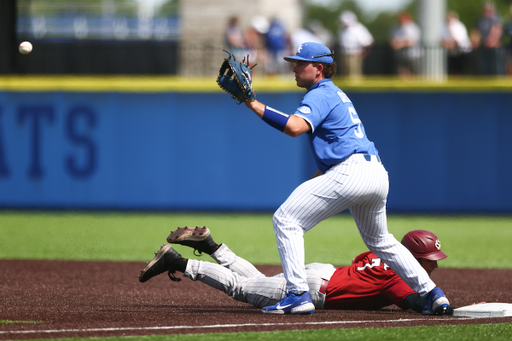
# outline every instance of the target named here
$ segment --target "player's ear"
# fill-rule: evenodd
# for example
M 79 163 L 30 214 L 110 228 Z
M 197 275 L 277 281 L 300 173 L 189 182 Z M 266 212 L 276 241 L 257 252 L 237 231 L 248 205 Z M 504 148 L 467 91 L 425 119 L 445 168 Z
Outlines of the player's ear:
M 317 66 L 317 75 L 319 76 L 323 74 L 324 66 L 322 63 L 317 63 L 316 68 Z

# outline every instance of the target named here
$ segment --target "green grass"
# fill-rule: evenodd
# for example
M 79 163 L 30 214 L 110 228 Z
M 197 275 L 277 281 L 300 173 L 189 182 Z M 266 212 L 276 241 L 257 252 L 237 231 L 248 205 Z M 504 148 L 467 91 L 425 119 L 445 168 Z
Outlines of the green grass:
M 170 232 L 178 227 L 204 225 L 210 228 L 216 241 L 226 243 L 238 254 L 256 264 L 280 264 L 275 244 L 271 213 L 250 214 L 246 213 L 151 213 L 129 212 L 88 212 L 0 211 L 1 259 L 53 259 L 66 260 L 149 261 Z M 443 250 L 449 257 L 440 263 L 440 267 L 469 268 L 512 268 L 512 249 L 509 244 L 512 239 L 512 216 L 472 215 L 455 216 L 449 215 L 389 215 L 388 220 L 389 231 L 399 240 L 407 231 L 415 229 L 427 229 L 437 234 L 443 244 Z M 147 341 L 174 340 L 246 340 L 272 339 L 277 340 L 321 340 L 325 339 L 346 340 L 444 340 L 512 340 L 512 323 L 457 326 L 385 328 L 321 329 L 320 330 L 252 333 L 222 333 L 136 337 Z M 320 261 L 341 265 L 349 264 L 352 258 L 366 249 L 349 214 L 340 214 L 321 223 L 305 235 L 306 262 Z M 195 257 L 188 248 L 178 246 L 185 257 Z M 95 340 L 125 340 L 125 337 L 113 338 L 96 338 Z M 2 323 L 28 323 L 21 321 L 2 321 Z M 58 340 L 91 340 L 84 338 Z
M 163 244 L 170 231 L 182 226 L 207 226 L 211 228 L 217 241 L 227 243 L 236 252 L 241 251 L 244 255 L 251 255 L 250 260 L 268 264 L 279 264 L 274 235 L 271 223 L 272 215 L 266 214 L 214 214 L 192 213 L 167 213 L 93 212 L 86 213 L 78 212 L 0 211 L 0 232 L 4 244 L 0 250 L 0 258 L 9 259 L 64 259 L 87 260 L 132 261 L 146 261 Z M 193 256 L 188 248 L 177 246 L 184 256 Z
M 0 232 L 2 239 L 0 259 L 56 259 L 134 261 L 147 261 L 164 241 L 172 229 L 185 226 L 208 226 L 217 242 L 223 242 L 241 256 L 256 264 L 279 264 L 279 258 L 275 243 L 271 213 L 250 214 L 246 213 L 145 213 L 123 212 L 54 212 L 32 211 L 0 211 Z M 388 220 L 389 229 L 399 241 L 408 230 L 425 229 L 435 232 L 442 242 L 443 251 L 450 256 L 439 264 L 443 267 L 474 268 L 511 268 L 512 250 L 509 246 L 512 235 L 512 216 L 491 216 L 469 215 L 462 216 L 440 215 L 389 215 Z M 366 250 L 351 216 L 347 214 L 340 214 L 323 222 L 305 234 L 306 262 L 320 261 L 339 265 L 348 265 L 354 256 Z M 188 248 L 178 246 L 180 252 L 187 257 L 194 257 Z
M 283 340 L 306 341 L 329 340 L 340 340 L 361 341 L 374 340 L 385 341 L 389 340 L 428 341 L 467 341 L 478 340 L 509 341 L 512 334 L 512 322 L 502 324 L 465 325 L 455 326 L 444 326 L 436 327 L 432 326 L 391 328 L 363 328 L 341 329 L 324 329 L 300 331 L 298 330 L 292 331 L 237 333 L 188 334 L 184 335 L 159 335 L 130 337 L 134 339 L 146 341 L 205 341 L 234 341 L 270 340 L 277 341 Z M 95 341 L 126 341 L 127 337 L 112 337 L 110 338 L 94 338 Z M 59 341 L 91 341 L 87 338 L 64 338 Z
M 8 320 L 0 320 L 0 324 L 32 324 L 45 323 L 48 321 L 26 321 Z

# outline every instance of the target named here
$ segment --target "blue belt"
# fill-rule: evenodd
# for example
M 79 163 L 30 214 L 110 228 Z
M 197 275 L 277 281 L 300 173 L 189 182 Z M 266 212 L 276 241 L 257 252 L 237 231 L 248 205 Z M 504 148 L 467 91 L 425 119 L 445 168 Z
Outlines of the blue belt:
M 371 157 L 372 155 L 367 154 L 363 154 L 363 155 L 366 160 L 367 161 L 371 161 Z M 377 155 L 375 156 L 378 162 L 381 163 L 381 161 L 380 156 Z
M 368 154 L 358 154 L 364 156 L 365 160 L 371 162 L 371 159 L 372 155 Z M 348 157 L 344 159 L 333 165 L 329 166 L 328 170 L 329 169 L 342 162 L 346 160 Z M 381 160 L 380 156 L 376 155 L 375 155 L 377 162 L 382 163 Z M 353 153 L 352 155 L 354 155 Z

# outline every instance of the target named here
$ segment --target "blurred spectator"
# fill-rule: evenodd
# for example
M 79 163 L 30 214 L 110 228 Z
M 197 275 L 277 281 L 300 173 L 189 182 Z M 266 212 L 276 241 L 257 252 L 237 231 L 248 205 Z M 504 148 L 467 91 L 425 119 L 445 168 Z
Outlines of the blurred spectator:
M 246 44 L 243 30 L 240 25 L 238 17 L 234 16 L 229 19 L 228 24 L 226 31 L 226 42 L 229 52 L 234 55 L 237 59 L 241 60 L 242 57 L 247 54 L 247 48 Z
M 314 34 L 308 29 L 304 28 L 300 28 L 291 33 L 291 47 L 293 51 L 294 54 L 303 42 L 314 42 L 321 43 L 321 39 Z
M 268 54 L 268 58 L 267 73 L 272 74 L 284 73 L 287 69 L 286 61 L 282 58 L 288 45 L 287 34 L 286 29 L 283 23 L 275 16 L 271 18 L 271 19 L 267 34 L 266 35 L 266 45 Z
M 395 59 L 397 67 L 397 73 L 401 76 L 410 76 L 418 73 L 419 69 L 419 61 L 421 54 L 421 50 L 419 45 L 421 34 L 419 26 L 413 21 L 413 16 L 409 13 L 404 11 L 398 15 L 399 25 L 393 29 L 391 36 L 390 44 L 395 53 Z
M 503 50 L 501 46 L 502 27 L 500 17 L 497 15 L 494 3 L 489 1 L 484 4 L 482 17 L 477 22 L 471 32 L 470 37 L 473 46 L 476 50 L 477 56 L 477 70 L 480 75 L 497 75 L 504 74 L 504 61 Z
M 344 11 L 340 16 L 340 30 L 338 34 L 338 42 L 341 54 L 340 58 L 341 64 L 341 74 L 354 78 L 360 78 L 362 74 L 363 59 L 368 53 L 374 42 L 374 38 L 365 26 L 358 22 L 357 16 L 352 11 Z
M 469 38 L 468 31 L 464 24 L 460 21 L 457 13 L 453 11 L 448 11 L 446 25 L 443 30 L 442 37 L 442 45 L 447 49 L 448 57 L 448 74 L 459 75 L 463 74 L 466 69 L 469 58 L 469 54 L 472 50 L 471 42 Z
M 505 46 L 506 58 L 505 69 L 506 67 L 506 74 L 511 75 L 512 75 L 512 4 L 509 9 L 509 21 L 505 24 L 504 29 Z
M 318 20 L 311 20 L 308 25 L 309 29 L 309 31 L 315 35 L 320 41 L 322 44 L 330 48 L 330 49 L 334 49 L 335 43 L 335 38 L 333 34 L 323 26 L 323 24 Z
M 251 19 L 251 26 L 246 30 L 245 35 L 245 39 L 248 50 L 248 53 L 250 57 L 249 61 L 251 66 L 256 63 L 260 66 L 252 72 L 258 72 L 265 71 L 265 66 L 267 62 L 267 55 L 265 45 L 265 36 L 269 29 L 269 22 L 265 17 L 257 15 Z

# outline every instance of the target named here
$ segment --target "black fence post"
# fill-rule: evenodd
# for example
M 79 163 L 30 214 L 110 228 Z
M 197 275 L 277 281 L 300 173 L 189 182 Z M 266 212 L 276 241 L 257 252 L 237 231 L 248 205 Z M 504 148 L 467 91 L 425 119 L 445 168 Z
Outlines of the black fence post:
M 16 72 L 16 60 L 17 56 L 16 54 L 18 47 L 16 33 L 16 0 L 0 0 L 0 74 L 10 74 Z

